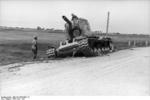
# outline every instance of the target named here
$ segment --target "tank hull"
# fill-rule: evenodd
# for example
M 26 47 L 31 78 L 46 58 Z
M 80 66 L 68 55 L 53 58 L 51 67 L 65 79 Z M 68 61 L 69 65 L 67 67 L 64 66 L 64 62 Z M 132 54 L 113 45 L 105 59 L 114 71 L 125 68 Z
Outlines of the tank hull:
M 76 38 L 72 41 L 74 42 L 69 43 L 67 40 L 64 44 L 62 44 L 56 49 L 52 48 L 47 51 L 54 51 L 50 53 L 52 54 L 46 53 L 50 56 L 48 57 L 61 57 L 76 56 L 82 56 L 89 57 L 102 55 L 104 51 L 107 52 L 105 51 L 111 52 L 109 51 L 113 48 L 109 46 L 111 45 L 110 44 L 113 42 L 110 40 L 105 38 L 101 39 L 100 39 L 97 37 L 78 37 L 80 38 Z M 107 50 L 106 49 L 107 47 Z

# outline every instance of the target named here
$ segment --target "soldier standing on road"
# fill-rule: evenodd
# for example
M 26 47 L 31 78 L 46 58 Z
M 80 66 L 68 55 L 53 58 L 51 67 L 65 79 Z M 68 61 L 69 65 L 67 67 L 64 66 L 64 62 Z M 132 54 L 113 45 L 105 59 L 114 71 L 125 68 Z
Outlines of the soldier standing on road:
M 32 49 L 33 55 L 33 59 L 36 59 L 37 57 L 38 48 L 37 43 L 37 36 L 34 36 L 34 38 L 32 42 Z

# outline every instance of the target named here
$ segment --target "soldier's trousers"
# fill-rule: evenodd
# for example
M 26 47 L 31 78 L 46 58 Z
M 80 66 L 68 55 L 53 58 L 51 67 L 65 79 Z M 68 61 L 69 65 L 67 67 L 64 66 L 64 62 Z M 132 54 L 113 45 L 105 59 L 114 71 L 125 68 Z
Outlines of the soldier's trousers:
M 33 59 L 36 59 L 37 57 L 37 50 L 38 52 L 37 48 L 33 49 L 32 48 L 33 55 Z

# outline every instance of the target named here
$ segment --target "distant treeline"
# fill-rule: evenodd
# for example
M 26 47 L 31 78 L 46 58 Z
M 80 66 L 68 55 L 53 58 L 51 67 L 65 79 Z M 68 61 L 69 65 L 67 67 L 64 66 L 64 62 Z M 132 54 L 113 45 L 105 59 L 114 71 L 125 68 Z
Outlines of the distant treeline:
M 12 27 L 0 26 L 0 31 L 2 30 L 5 31 L 9 31 L 16 30 L 20 31 L 18 30 L 23 31 L 39 31 L 51 33 L 65 33 L 65 30 L 59 29 L 49 28 L 45 28 L 38 26 L 36 27 L 38 28 L 30 28 L 16 27 Z M 142 33 L 144 34 L 140 33 L 142 34 L 136 33 L 138 34 L 133 34 L 123 33 L 115 32 L 113 33 L 109 33 L 108 36 L 116 36 L 114 35 L 119 36 L 132 36 L 130 37 L 139 36 L 146 37 L 150 37 L 150 35 L 146 34 Z M 97 35 L 106 36 L 107 34 L 101 31 L 92 31 L 92 35 Z
M 10 31 L 14 30 L 23 31 L 39 31 L 53 33 L 64 33 L 65 31 L 61 29 L 48 28 L 44 28 L 39 26 L 36 27 L 38 28 L 30 28 L 16 27 L 12 27 L 0 26 L 0 31 Z

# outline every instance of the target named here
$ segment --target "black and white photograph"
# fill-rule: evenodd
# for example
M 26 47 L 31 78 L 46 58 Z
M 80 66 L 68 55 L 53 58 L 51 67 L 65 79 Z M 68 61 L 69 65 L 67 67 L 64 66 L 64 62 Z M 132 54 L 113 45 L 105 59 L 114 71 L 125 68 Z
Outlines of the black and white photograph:
M 30 96 L 150 96 L 150 0 L 0 0 L 0 90 L 1 100 L 26 100 L 30 98 Z

